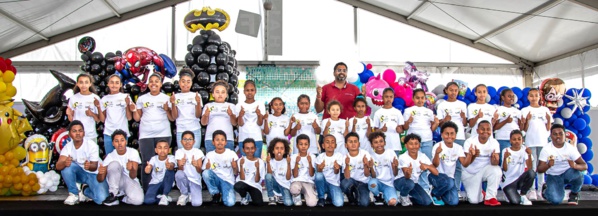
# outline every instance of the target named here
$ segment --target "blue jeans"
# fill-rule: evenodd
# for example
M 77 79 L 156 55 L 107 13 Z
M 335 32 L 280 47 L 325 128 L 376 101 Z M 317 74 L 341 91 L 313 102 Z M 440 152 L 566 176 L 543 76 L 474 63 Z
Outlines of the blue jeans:
M 510 141 L 511 140 L 497 140 L 499 144 L 500 148 L 500 151 L 498 152 L 500 157 L 499 158 L 499 164 L 501 167 L 502 169 L 502 160 L 503 158 L 501 154 L 503 149 L 507 148 L 511 146 Z
M 206 139 L 204 143 L 205 144 L 205 148 L 206 154 L 211 151 L 215 150 L 215 146 L 213 145 L 212 140 L 208 140 Z M 225 148 L 227 148 L 233 151 L 235 151 L 234 146 L 234 141 L 230 140 L 227 140 L 227 142 L 225 146 Z
M 101 205 L 104 200 L 108 197 L 108 186 L 107 181 L 99 182 L 97 180 L 97 174 L 89 173 L 85 171 L 82 167 L 75 163 L 71 163 L 71 165 L 63 169 L 60 173 L 67 187 L 69 193 L 77 195 L 79 194 L 79 190 L 76 184 L 79 183 L 83 184 L 87 184 L 89 187 L 84 191 L 84 195 L 92 199 L 96 204 Z
M 424 153 L 431 161 L 432 159 L 432 148 L 434 143 L 431 139 L 430 141 L 426 141 L 421 143 L 420 148 L 420 152 Z M 428 176 L 430 172 L 428 171 L 424 171 L 426 172 L 422 172 L 418 180 L 418 183 L 424 190 L 429 191 L 430 189 L 430 185 L 428 181 Z
M 267 173 L 265 177 L 265 180 L 267 192 L 268 197 L 274 197 L 274 192 L 276 192 L 280 194 L 282 194 L 283 200 L 283 202 L 285 206 L 289 206 L 293 205 L 292 197 L 289 189 L 283 187 L 277 182 L 272 174 L 268 173 Z
M 546 175 L 546 183 L 547 188 L 543 196 L 546 200 L 552 204 L 557 205 L 561 203 L 565 195 L 565 191 L 564 188 L 566 184 L 571 184 L 571 193 L 578 193 L 581 189 L 583 181 L 583 175 L 580 171 L 570 168 L 560 175 Z
M 359 206 L 365 207 L 369 206 L 370 202 L 370 198 L 369 194 L 370 194 L 367 183 L 364 183 L 356 180 L 352 178 L 346 179 L 346 178 L 341 181 L 341 188 L 345 195 L 348 197 L 351 202 L 351 200 L 355 200 L 357 201 Z
M 144 204 L 148 205 L 155 204 L 159 202 L 159 199 L 157 199 L 157 195 L 163 195 L 167 196 L 168 194 L 171 190 L 172 189 L 175 177 L 175 173 L 174 170 L 166 170 L 165 173 L 164 177 L 162 181 L 156 184 L 149 184 L 146 192 L 144 198 Z
M 224 205 L 229 207 L 234 206 L 236 201 L 235 192 L 233 188 L 233 185 L 225 181 L 219 177 L 211 170 L 203 170 L 202 176 L 205 182 L 209 192 L 212 196 L 219 193 L 222 194 L 222 198 Z
M 190 131 L 193 132 L 194 136 L 195 144 L 194 142 L 193 148 L 199 149 L 201 144 L 201 129 L 197 129 L 197 130 Z M 184 131 L 182 132 L 178 132 L 176 133 L 176 137 L 177 149 L 182 149 L 184 148 L 181 142 L 182 140 L 182 135 Z
M 445 204 L 453 206 L 457 205 L 459 202 L 458 191 L 454 184 L 455 184 L 455 180 L 443 173 L 439 173 L 439 176 L 433 175 L 428 175 L 429 182 L 433 188 L 431 192 L 431 196 L 434 196 L 442 199 Z
M 387 204 L 388 204 L 390 200 L 394 199 L 395 201 L 395 206 L 398 202 L 397 192 L 394 186 L 390 186 L 383 184 L 378 180 L 375 178 L 371 178 L 368 183 L 369 187 L 368 188 L 373 195 L 376 196 L 382 193 L 385 200 Z
M 259 158 L 261 158 L 262 149 L 264 144 L 263 145 L 263 141 L 255 141 L 255 144 L 256 150 L 254 154 L 254 157 Z M 238 146 L 239 146 L 239 150 L 242 156 L 246 156 L 245 152 L 243 150 L 243 142 L 241 141 Z
M 400 195 L 400 196 L 405 197 L 409 195 L 411 196 L 410 198 L 415 204 L 422 205 L 426 206 L 431 204 L 432 202 L 431 198 L 430 197 L 427 193 L 420 185 L 415 183 L 413 180 L 405 178 L 406 177 L 402 177 L 394 181 L 394 185 L 395 189 L 399 191 Z
M 314 183 L 315 183 L 318 196 L 319 199 L 324 199 L 327 192 L 329 197 L 331 197 L 333 205 L 337 207 L 342 207 L 344 203 L 344 197 L 342 192 L 340 186 L 336 186 L 331 184 L 327 182 L 324 176 L 321 172 L 317 172 L 315 175 Z
M 457 160 L 457 162 L 455 172 L 454 174 L 455 186 L 459 192 L 460 191 L 461 191 L 461 182 L 462 165 L 460 162 L 460 160 Z M 465 140 L 455 140 L 454 143 L 458 143 L 462 148 L 464 145 Z
M 110 135 L 103 134 L 104 142 L 104 149 L 105 155 L 107 155 L 109 154 L 115 149 L 112 143 L 112 139 Z

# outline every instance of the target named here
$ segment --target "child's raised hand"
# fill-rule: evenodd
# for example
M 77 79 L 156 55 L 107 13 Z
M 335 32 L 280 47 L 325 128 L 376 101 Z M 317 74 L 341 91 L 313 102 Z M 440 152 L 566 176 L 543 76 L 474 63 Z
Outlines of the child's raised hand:
M 308 153 L 307 157 L 308 163 L 311 164 L 312 164 L 312 159 L 310 155 Z
M 383 132 L 386 132 L 387 130 L 386 122 L 381 129 Z
M 508 122 L 506 123 L 510 123 L 514 120 L 513 119 L 511 115 L 509 115 L 506 120 Z
M 100 101 L 96 98 L 94 98 L 94 106 L 98 108 L 100 108 Z
M 133 170 L 134 167 L 136 163 L 134 161 L 128 160 L 128 161 L 126 165 L 126 169 L 129 171 Z
M 551 118 L 551 115 L 548 113 L 546 113 L 545 117 L 548 122 Z
M 196 161 L 195 156 L 192 156 L 192 165 L 197 168 L 200 168 L 202 165 L 202 161 L 198 159 Z
M 269 153 L 267 154 L 266 163 L 269 164 L 271 160 L 271 157 Z
M 427 169 L 427 165 L 423 163 L 421 162 L 423 161 L 419 161 L 420 165 L 420 170 L 422 171 L 426 171 Z
M 347 155 L 345 159 L 345 163 L 348 167 L 349 166 L 350 160 L 349 155 Z
M 165 102 L 163 105 L 163 107 L 164 111 L 168 112 L 169 111 L 168 102 Z
M 410 115 L 409 119 L 405 122 L 408 124 L 411 124 L 414 120 L 414 115 L 412 115 L 414 114 Z
M 399 164 L 397 159 L 396 156 L 393 160 L 391 165 L 393 166 L 391 167 L 398 167 L 398 163 Z
M 129 111 L 133 112 L 137 111 L 137 108 L 135 104 L 131 102 L 130 101 L 129 97 L 127 96 L 128 97 L 124 100 L 128 100 L 127 105 L 127 106 L 129 110 Z
M 301 157 L 298 155 L 297 155 L 295 163 L 298 165 L 300 163 Z
M 464 111 L 462 110 L 461 109 L 460 116 L 462 119 L 466 119 L 466 115 Z
M 448 109 L 445 109 L 445 117 L 443 119 L 444 122 L 450 121 L 452 118 L 450 114 Z
M 353 118 L 353 122 L 352 123 L 354 127 L 357 123 L 357 118 Z M 366 120 L 366 121 L 370 119 L 369 118 L 367 119 Z
M 238 168 L 237 164 L 234 159 L 231 159 L 231 166 L 234 170 L 238 170 Z
M 369 117 L 367 119 L 366 117 L 366 122 L 369 127 L 371 125 L 371 121 Z
M 171 104 L 175 104 L 176 102 L 176 98 L 175 93 L 174 91 L 170 97 L 170 102 Z
M 340 165 L 338 164 L 337 160 L 335 160 L 333 165 L 335 170 L 336 170 L 340 169 Z
M 316 97 L 319 99 L 321 99 L 322 93 L 322 87 L 318 85 L 317 85 L 316 89 L 317 95 Z
M 529 156 L 530 154 L 531 156 L 532 152 L 531 148 L 526 148 L 525 151 Z
M 407 168 L 406 167 L 405 174 L 412 174 L 413 167 L 411 162 Z
M 207 159 L 206 166 L 207 169 L 211 169 L 211 166 L 210 159 Z
M 368 167 L 374 167 L 375 165 L 373 158 L 370 158 L 369 162 L 368 160 Z M 364 157 L 365 159 L 365 156 Z
M 212 107 L 208 106 L 206 109 L 206 111 L 204 113 L 204 117 L 209 117 L 211 110 Z
M 106 175 L 107 173 L 107 167 L 103 166 L 102 162 L 101 164 L 100 162 L 98 169 L 98 175 Z
M 92 110 L 91 111 L 91 107 L 88 107 L 86 111 L 85 112 L 86 115 L 92 117 L 93 117 L 94 114 Z
M 257 116 L 260 117 L 262 116 L 261 112 L 258 105 L 257 107 L 256 105 L 256 110 L 255 111 Z
M 84 163 L 84 168 L 85 170 L 89 170 L 91 165 L 89 161 L 87 159 Z
M 145 173 L 150 173 L 152 170 L 152 166 L 148 160 L 146 163 L 145 169 Z
M 268 119 L 269 115 L 267 111 L 265 115 L 264 113 L 263 119 L 266 124 L 268 121 Z
M 201 104 L 202 100 L 199 94 L 198 93 L 197 91 L 196 93 L 195 100 L 197 104 Z
M 345 128 L 349 128 L 350 121 L 349 123 L 348 118 L 348 117 L 344 120 L 346 120 L 345 123 Z
M 491 154 L 491 160 L 492 160 L 497 163 L 499 162 L 499 154 L 494 152 L 496 151 L 494 149 Z
M 233 116 L 233 113 L 231 108 L 230 107 L 229 105 L 227 108 L 227 113 L 229 116 Z
M 470 145 L 469 149 L 469 153 L 475 156 L 476 154 L 476 150 L 475 145 Z
M 548 158 L 548 164 L 549 168 L 553 166 L 554 166 L 554 162 L 555 162 L 553 154 L 552 156 L 551 154 Z
M 259 170 L 259 164 L 260 166 L 259 160 L 258 158 L 255 162 L 254 167 L 255 165 L 256 170 Z
M 322 162 L 322 163 L 317 165 L 318 170 L 323 170 L 326 164 L 324 159 Z
M 241 111 L 239 112 L 239 116 L 237 117 L 241 117 L 244 116 L 245 112 L 244 108 L 245 107 L 241 106 Z
M 183 170 L 185 165 L 186 163 L 187 158 L 186 160 L 186 154 L 184 154 L 183 158 L 179 160 L 178 161 L 178 165 L 179 169 Z
M 325 127 L 328 128 L 330 127 L 331 123 L 330 119 L 329 119 L 326 124 Z
M 433 124 L 438 125 L 439 123 L 439 118 L 438 120 L 437 116 L 434 116 Z
M 318 126 L 317 121 L 316 123 L 316 119 L 314 119 L 313 123 L 312 121 L 312 126 L 313 128 L 317 128 Z
M 443 146 L 439 144 L 435 152 L 435 154 L 439 154 L 443 151 L 442 147 Z
M 290 164 L 291 162 L 290 154 L 287 154 L 286 161 L 287 159 L 287 164 Z
M 507 150 L 510 148 L 506 148 L 505 151 L 503 158 L 504 156 L 504 160 L 502 161 L 506 161 L 506 159 L 511 155 L 509 151 Z
M 244 158 L 241 158 L 240 162 L 240 166 L 243 167 L 245 160 Z
M 498 119 L 498 111 L 497 109 L 493 115 L 493 119 L 495 120 Z
M 368 161 L 365 155 L 364 156 L 362 160 L 364 165 L 364 166 L 368 166 Z
M 69 107 L 67 107 L 66 112 L 67 116 L 70 116 L 72 119 L 72 117 L 74 113 L 73 109 L 72 109 Z
M 169 162 L 169 158 L 167 157 L 166 159 L 165 166 L 167 170 L 173 170 L 174 168 L 174 163 Z
M 532 117 L 532 115 L 531 111 L 529 112 L 528 113 L 526 117 L 526 121 L 530 121 Z
M 481 109 L 478 110 L 478 115 L 477 116 L 478 118 L 482 118 L 483 117 L 483 113 Z

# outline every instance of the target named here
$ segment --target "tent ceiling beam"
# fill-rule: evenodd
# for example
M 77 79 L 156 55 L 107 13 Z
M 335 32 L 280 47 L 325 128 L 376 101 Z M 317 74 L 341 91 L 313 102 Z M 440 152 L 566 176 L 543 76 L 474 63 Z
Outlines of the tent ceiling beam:
M 121 17 L 120 13 L 116 10 L 112 4 L 107 0 L 103 0 L 102 2 L 116 15 L 114 16 Z
M 569 2 L 579 5 L 592 10 L 597 11 L 598 11 L 598 1 L 592 0 L 569 0 Z
M 15 17 L 3 10 L 0 10 L 0 14 L 13 22 L 26 29 L 32 32 L 36 35 L 43 39 L 43 40 L 47 41 L 50 39 L 40 33 L 35 29 L 27 24 L 22 22 L 17 18 Z
M 598 47 L 598 43 L 597 43 L 577 50 L 559 55 L 542 61 L 536 63 L 535 66 L 543 65 L 555 61 L 576 55 L 590 50 L 597 49 Z
M 421 4 L 418 5 L 416 9 L 411 12 L 412 13 L 407 16 L 407 19 L 412 19 L 412 17 L 418 14 L 422 11 L 424 10 L 430 5 L 428 0 L 424 0 Z

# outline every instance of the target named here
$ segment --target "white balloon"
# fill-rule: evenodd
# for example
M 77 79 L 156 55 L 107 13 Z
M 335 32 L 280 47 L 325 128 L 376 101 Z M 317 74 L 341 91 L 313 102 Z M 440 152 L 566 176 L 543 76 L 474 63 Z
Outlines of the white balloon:
M 586 153 L 588 149 L 587 148 L 586 144 L 582 143 L 578 143 L 577 146 L 579 153 L 582 154 Z
M 491 98 L 491 96 L 490 95 L 486 95 L 485 102 L 488 103 L 490 102 Z
M 56 191 L 58 187 L 56 186 L 49 188 L 49 191 L 54 192 Z
M 46 173 L 50 173 L 52 175 L 58 175 L 58 173 L 53 170 L 51 170 Z
M 45 186 L 46 188 L 50 188 L 50 187 L 54 186 L 54 183 L 50 181 L 46 181 Z
M 31 171 L 28 166 L 23 166 L 23 172 L 27 175 L 28 175 L 32 172 Z
M 445 85 L 441 84 L 437 86 L 432 90 L 432 94 L 433 93 L 436 95 L 444 94 L 444 91 Z
M 353 83 L 360 77 L 356 74 L 348 74 L 347 80 L 349 83 Z
M 43 194 L 48 190 L 41 188 L 35 193 L 39 194 Z
M 57 182 L 61 181 L 60 180 L 60 175 L 56 174 L 52 176 L 52 181 Z
M 554 121 L 555 124 L 558 124 L 563 125 L 563 120 L 560 118 L 555 118 Z
M 518 102 L 518 98 L 517 95 L 514 95 L 514 99 L 513 103 L 517 103 Z
M 567 107 L 566 107 L 562 109 L 561 112 L 561 116 L 566 119 L 569 119 L 572 115 L 573 113 L 571 109 Z
M 44 184 L 48 181 L 47 180 L 46 178 L 39 178 L 38 181 L 40 183 L 40 187 L 42 185 L 46 185 Z
M 437 94 L 436 97 L 437 100 L 442 99 L 444 99 L 445 95 L 444 93 L 440 93 L 442 94 Z
M 43 173 L 40 171 L 38 171 L 35 173 L 38 179 L 38 180 L 42 178 L 43 177 Z

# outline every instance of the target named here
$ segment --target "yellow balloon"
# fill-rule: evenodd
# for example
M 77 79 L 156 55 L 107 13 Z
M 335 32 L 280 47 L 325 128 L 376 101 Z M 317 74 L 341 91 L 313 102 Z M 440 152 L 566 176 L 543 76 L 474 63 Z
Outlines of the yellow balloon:
M 16 87 L 13 86 L 12 83 L 7 83 L 6 86 L 6 93 L 5 91 L 6 96 L 13 97 L 16 95 L 16 91 L 17 93 Z
M 21 146 L 16 146 L 12 151 L 15 159 L 17 159 L 19 161 L 25 158 L 27 153 L 27 151 Z
M 0 82 L 0 93 L 2 93 L 6 92 L 7 87 L 5 83 L 4 82 Z
M 42 187 L 38 184 L 35 184 L 31 187 L 33 189 L 31 190 L 36 192 Z
M 10 151 L 8 153 L 7 151 L 4 155 L 6 160 L 9 161 L 13 159 L 14 157 L 14 153 Z
M 4 72 L 2 76 L 4 82 L 6 83 L 10 83 L 14 80 L 15 76 L 14 72 L 10 70 L 8 70 Z

